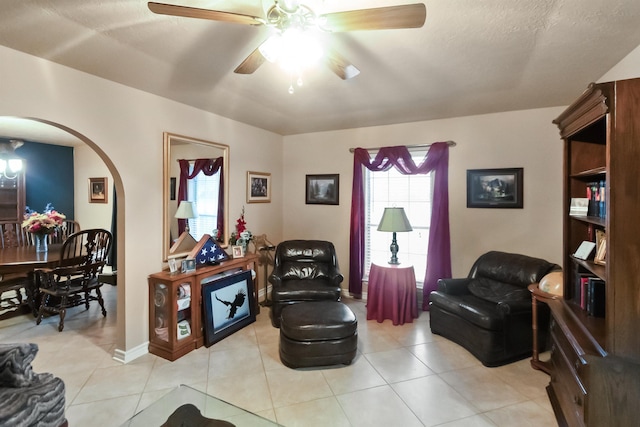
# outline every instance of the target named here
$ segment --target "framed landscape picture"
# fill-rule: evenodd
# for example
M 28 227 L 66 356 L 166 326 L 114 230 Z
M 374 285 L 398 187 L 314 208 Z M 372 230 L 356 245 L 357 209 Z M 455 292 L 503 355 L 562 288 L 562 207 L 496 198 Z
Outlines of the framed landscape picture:
M 306 204 L 339 205 L 339 174 L 321 174 L 319 175 L 306 175 L 306 184 L 305 199 Z
M 467 208 L 523 208 L 523 168 L 505 168 L 503 169 L 481 169 L 467 170 Z
M 256 312 L 253 283 L 251 271 L 243 271 L 232 275 L 221 278 L 213 276 L 209 282 L 205 279 L 201 281 L 204 313 L 204 319 L 205 345 L 208 347 L 252 323 L 256 321 Z
M 271 174 L 267 173 L 248 171 L 247 174 L 247 203 L 269 203 L 271 200 Z

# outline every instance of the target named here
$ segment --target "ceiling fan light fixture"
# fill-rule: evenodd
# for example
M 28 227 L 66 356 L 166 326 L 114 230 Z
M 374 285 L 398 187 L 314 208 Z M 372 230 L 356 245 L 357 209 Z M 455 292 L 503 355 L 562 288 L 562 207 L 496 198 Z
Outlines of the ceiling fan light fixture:
M 255 26 L 265 26 L 276 33 L 255 50 L 233 71 L 238 74 L 252 74 L 266 61 L 277 62 L 292 75 L 300 75 L 302 70 L 311 66 L 324 57 L 329 68 L 339 77 L 346 80 L 357 76 L 360 72 L 355 66 L 331 49 L 324 53 L 319 39 L 312 38 L 315 34 L 354 31 L 419 28 L 424 25 L 426 17 L 426 7 L 423 3 L 350 10 L 338 12 L 316 14 L 312 8 L 300 2 L 311 0 L 268 0 L 271 5 L 265 12 L 264 18 L 245 14 L 161 3 L 149 2 L 148 7 L 153 13 L 172 16 L 203 19 Z M 298 36 L 291 42 L 284 36 L 290 31 Z M 314 0 L 315 9 L 324 8 L 324 2 Z
M 270 62 L 279 64 L 282 68 L 288 72 L 295 72 L 316 65 L 323 55 L 323 48 L 319 41 L 307 31 L 302 31 L 295 28 L 290 28 L 281 33 L 272 34 L 259 48 L 260 53 Z
M 269 37 L 265 42 L 260 45 L 259 50 L 266 60 L 272 63 L 276 63 L 278 59 L 282 50 L 282 38 L 279 33 L 277 33 Z

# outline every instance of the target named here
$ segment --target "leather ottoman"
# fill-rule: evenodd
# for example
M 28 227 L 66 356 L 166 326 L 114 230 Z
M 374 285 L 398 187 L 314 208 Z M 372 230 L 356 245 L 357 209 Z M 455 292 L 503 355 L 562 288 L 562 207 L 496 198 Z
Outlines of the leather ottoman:
M 281 361 L 287 366 L 292 368 L 321 366 L 341 364 L 349 365 L 355 357 L 357 349 L 357 320 L 355 315 L 343 302 L 333 301 L 319 301 L 299 303 L 285 307 L 282 312 L 280 327 L 280 345 L 279 349 Z

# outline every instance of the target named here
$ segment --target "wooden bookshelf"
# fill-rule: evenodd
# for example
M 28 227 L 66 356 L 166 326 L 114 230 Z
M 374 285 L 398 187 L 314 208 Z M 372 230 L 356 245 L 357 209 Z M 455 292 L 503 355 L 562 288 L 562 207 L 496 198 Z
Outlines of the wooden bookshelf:
M 602 402 L 589 400 L 589 383 L 583 376 L 590 358 L 605 358 L 612 355 L 640 361 L 640 335 L 636 332 L 640 317 L 636 305 L 640 298 L 640 264 L 637 259 L 640 248 L 640 221 L 636 218 L 640 208 L 640 187 L 637 183 L 637 160 L 640 156 L 640 79 L 634 79 L 590 85 L 586 91 L 554 121 L 564 141 L 563 215 L 563 255 L 564 289 L 563 298 L 550 302 L 552 316 L 551 327 L 552 346 L 551 357 L 551 380 L 548 391 L 559 425 L 590 426 L 589 413 L 594 413 Z M 582 274 L 590 274 L 605 282 L 605 317 L 593 317 L 577 301 L 576 286 Z M 573 216 L 569 214 L 572 198 L 585 198 L 587 185 L 595 181 L 604 191 L 604 205 L 604 216 Z M 606 265 L 596 264 L 593 259 L 581 260 L 572 255 L 584 240 L 594 241 L 598 233 L 606 243 Z M 621 400 L 611 404 L 623 405 L 625 401 Z

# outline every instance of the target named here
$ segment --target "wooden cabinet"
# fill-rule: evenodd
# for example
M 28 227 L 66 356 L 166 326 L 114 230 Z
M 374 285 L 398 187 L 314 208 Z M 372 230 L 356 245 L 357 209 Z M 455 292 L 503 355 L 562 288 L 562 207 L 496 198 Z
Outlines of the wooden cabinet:
M 255 270 L 256 254 L 247 256 L 223 262 L 215 266 L 201 266 L 193 272 L 185 273 L 171 273 L 167 271 L 151 274 L 148 279 L 149 291 L 149 352 L 172 361 L 203 345 L 204 341 L 202 315 L 202 281 L 210 281 L 213 276 L 227 274 L 234 271 Z M 257 308 L 257 292 L 254 285 L 254 296 Z
M 558 125 L 564 144 L 564 187 L 563 250 L 564 290 L 563 299 L 550 302 L 552 317 L 551 329 L 552 345 L 552 377 L 549 389 L 551 399 L 559 419 L 572 426 L 590 425 L 585 407 L 599 404 L 590 400 L 588 386 L 580 374 L 589 356 L 604 357 L 610 354 L 636 360 L 640 358 L 640 336 L 636 331 L 640 318 L 640 263 L 637 258 L 640 253 L 640 222 L 637 218 L 640 207 L 640 187 L 637 169 L 640 162 L 640 79 L 635 79 L 590 85 L 584 93 L 553 122 Z M 594 182 L 599 189 L 598 208 L 588 216 L 570 215 L 572 199 L 587 197 Z M 594 262 L 593 255 L 585 260 L 579 259 L 573 255 L 583 241 L 596 241 L 596 239 L 606 242 L 605 265 Z M 591 282 L 599 284 L 602 294 L 588 288 Z M 605 311 L 601 313 L 593 309 L 599 302 Z
M 25 209 L 25 178 L 24 169 L 23 171 L 18 172 L 16 177 L 12 179 L 0 177 L 0 222 L 22 222 Z

